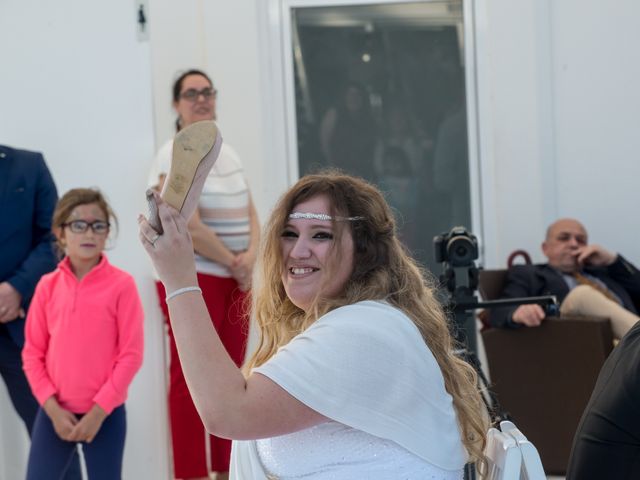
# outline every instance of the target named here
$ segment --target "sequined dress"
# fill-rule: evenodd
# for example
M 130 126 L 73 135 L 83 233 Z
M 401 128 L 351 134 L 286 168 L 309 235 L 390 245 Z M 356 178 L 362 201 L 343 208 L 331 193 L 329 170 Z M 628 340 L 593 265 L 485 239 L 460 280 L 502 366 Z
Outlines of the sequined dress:
M 373 480 L 401 479 L 406 480 L 463 480 L 463 469 L 451 471 L 437 467 L 415 455 L 394 442 L 377 437 L 336 422 L 330 421 L 295 433 L 256 441 L 257 449 L 261 462 L 270 479 L 289 480 L 302 478 L 306 480 L 350 480 L 358 478 Z
M 280 349 L 265 363 L 253 369 L 253 373 L 266 376 L 294 397 L 332 421 L 290 434 L 259 440 L 233 441 L 231 480 L 295 479 L 316 480 L 361 479 L 408 479 L 459 480 L 467 459 L 452 399 L 446 390 L 441 370 L 414 323 L 400 310 L 383 301 L 364 301 L 338 308 L 326 314 Z

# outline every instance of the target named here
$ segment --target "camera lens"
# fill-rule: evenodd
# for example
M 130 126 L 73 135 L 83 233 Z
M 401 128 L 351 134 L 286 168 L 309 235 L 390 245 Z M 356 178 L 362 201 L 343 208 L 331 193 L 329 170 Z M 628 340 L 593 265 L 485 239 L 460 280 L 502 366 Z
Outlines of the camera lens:
M 450 263 L 455 266 L 463 266 L 471 264 L 476 257 L 474 251 L 475 253 L 474 245 L 468 236 L 459 235 L 454 237 L 449 241 L 447 249 Z
M 440 235 L 435 236 L 433 240 L 434 246 L 434 255 L 436 262 L 446 264 L 448 263 L 457 267 L 472 267 L 474 264 L 474 260 L 478 258 L 478 249 L 477 240 L 475 236 L 467 231 L 464 226 L 452 227 L 451 232 L 445 232 Z

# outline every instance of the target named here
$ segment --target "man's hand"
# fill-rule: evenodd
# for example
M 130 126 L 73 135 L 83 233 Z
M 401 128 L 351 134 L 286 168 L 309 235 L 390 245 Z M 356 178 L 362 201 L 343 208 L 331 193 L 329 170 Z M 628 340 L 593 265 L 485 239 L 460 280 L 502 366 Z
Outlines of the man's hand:
M 69 441 L 84 442 L 91 443 L 97 434 L 108 414 L 100 407 L 95 403 L 91 410 L 85 414 L 75 426 L 69 437 Z
M 536 304 L 520 305 L 512 314 L 512 321 L 529 327 L 533 327 L 540 326 L 545 317 L 545 313 L 541 306 Z
M 78 421 L 77 417 L 71 412 L 61 407 L 58 403 L 56 399 L 52 396 L 44 403 L 43 408 L 53 423 L 54 429 L 57 435 L 63 440 L 68 441 L 72 441 L 70 437 L 72 432 Z
M 20 317 L 24 317 L 24 310 L 20 307 L 22 298 L 21 294 L 9 283 L 5 281 L 0 283 L 0 323 L 6 323 Z
M 603 248 L 602 246 L 594 244 L 590 244 L 578 249 L 578 253 L 576 257 L 578 264 L 582 267 L 586 265 L 590 266 L 601 267 L 610 265 L 617 259 L 617 254 L 611 252 Z

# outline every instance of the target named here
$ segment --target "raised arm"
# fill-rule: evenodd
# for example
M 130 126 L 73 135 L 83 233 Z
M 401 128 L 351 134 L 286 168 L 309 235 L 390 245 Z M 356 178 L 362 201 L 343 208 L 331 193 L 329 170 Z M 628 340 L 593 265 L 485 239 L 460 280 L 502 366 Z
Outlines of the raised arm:
M 324 417 L 296 399 L 275 383 L 262 375 L 254 374 L 245 378 L 228 355 L 212 324 L 202 296 L 192 291 L 172 297 L 168 302 L 172 327 L 185 377 L 195 405 L 208 431 L 219 436 L 238 440 L 262 438 L 290 433 L 326 421 Z M 181 288 L 198 285 L 193 257 L 193 247 L 186 223 L 176 210 L 169 207 L 158 199 L 160 216 L 165 233 L 152 245 L 149 239 L 154 238 L 154 232 L 146 220 L 140 217 L 140 239 L 151 258 L 169 295 Z

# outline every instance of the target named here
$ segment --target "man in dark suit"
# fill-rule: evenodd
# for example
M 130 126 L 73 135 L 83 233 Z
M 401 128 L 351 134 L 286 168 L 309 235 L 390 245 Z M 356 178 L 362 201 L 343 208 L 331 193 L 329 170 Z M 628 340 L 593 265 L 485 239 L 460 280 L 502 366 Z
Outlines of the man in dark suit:
M 42 275 L 54 269 L 56 265 L 51 228 L 52 214 L 57 201 L 57 191 L 51 175 L 41 154 L 15 149 L 0 145 L 0 265 L 0 374 L 5 382 L 13 405 L 30 434 L 38 408 L 22 368 L 21 352 L 24 342 L 24 329 L 26 312 L 36 285 Z M 81 479 L 77 457 L 65 478 L 70 479 Z
M 510 268 L 501 298 L 513 298 L 546 295 L 555 295 L 561 304 L 560 313 L 605 316 L 611 319 L 614 336 L 620 338 L 637 322 L 640 303 L 640 271 L 620 255 L 610 252 L 599 245 L 589 244 L 586 230 L 576 219 L 559 219 L 548 228 L 546 238 L 542 245 L 542 251 L 548 259 L 548 263 L 535 265 L 521 265 Z M 532 327 L 539 326 L 546 316 L 544 310 L 537 304 L 527 304 L 522 306 L 497 309 L 491 312 L 491 322 L 494 326 L 511 328 L 525 326 Z

